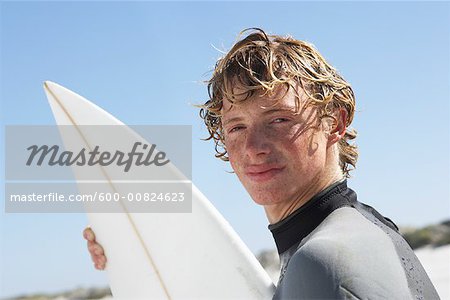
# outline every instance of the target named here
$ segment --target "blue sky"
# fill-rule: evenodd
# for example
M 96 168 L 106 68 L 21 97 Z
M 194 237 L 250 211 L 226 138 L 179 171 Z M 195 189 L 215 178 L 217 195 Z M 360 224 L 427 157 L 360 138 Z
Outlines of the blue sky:
M 357 143 L 360 150 L 359 166 L 348 183 L 358 194 L 359 200 L 375 207 L 398 224 L 420 226 L 441 221 L 450 217 L 449 177 L 450 21 L 449 2 L 399 2 L 316 2 L 214 2 L 1 2 L 1 124 L 55 124 L 42 88 L 43 80 L 55 81 L 83 95 L 128 124 L 187 124 L 193 127 L 193 181 L 229 221 L 254 253 L 274 247 L 263 210 L 254 204 L 226 164 L 214 158 L 213 143 L 200 141 L 207 136 L 197 111 L 192 105 L 204 102 L 207 96 L 204 84 L 220 54 L 215 48 L 226 50 L 231 46 L 240 30 L 250 27 L 261 27 L 270 33 L 287 34 L 313 43 L 353 86 L 357 99 L 357 111 L 353 125 L 358 131 Z M 92 269 L 81 233 L 88 222 L 84 214 L 6 214 L 1 211 L 1 284 L 0 298 L 21 293 L 56 291 L 82 285 L 87 286 L 106 284 L 105 274 Z M 1 201 L 4 202 L 2 173 Z

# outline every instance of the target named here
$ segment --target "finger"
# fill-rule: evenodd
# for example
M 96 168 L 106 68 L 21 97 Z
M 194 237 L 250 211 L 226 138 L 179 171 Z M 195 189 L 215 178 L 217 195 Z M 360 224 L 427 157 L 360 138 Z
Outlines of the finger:
M 87 247 L 89 252 L 91 255 L 95 255 L 94 251 L 95 249 L 95 244 L 97 243 L 90 241 L 87 242 Z
M 94 254 L 95 253 L 97 255 L 104 255 L 104 250 L 102 246 L 98 244 L 95 244 Z
M 103 270 L 105 268 L 106 264 L 106 258 L 103 256 L 97 256 L 95 261 L 94 263 L 95 267 L 99 270 Z
M 84 229 L 83 234 L 84 238 L 89 241 L 95 241 L 95 235 L 91 228 L 89 227 L 88 227 Z
M 103 255 L 104 253 L 103 247 L 99 244 L 94 242 L 88 241 L 88 248 L 89 252 L 93 255 Z
M 95 262 L 96 258 L 96 256 L 94 252 L 94 249 L 91 248 L 93 247 L 89 245 L 89 243 L 92 243 L 93 245 L 93 242 L 88 242 L 88 246 L 89 253 L 91 257 L 92 262 Z
M 99 266 L 103 266 L 103 268 L 106 264 L 106 256 L 102 255 L 101 256 L 97 256 L 96 258 L 96 262 Z

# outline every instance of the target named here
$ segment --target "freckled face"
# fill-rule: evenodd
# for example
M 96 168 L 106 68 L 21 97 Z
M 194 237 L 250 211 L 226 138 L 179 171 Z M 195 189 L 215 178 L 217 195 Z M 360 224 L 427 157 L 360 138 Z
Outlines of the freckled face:
M 268 205 L 293 201 L 300 196 L 325 172 L 327 139 L 321 127 L 317 125 L 317 113 L 314 107 L 304 105 L 304 100 L 300 102 L 300 111 L 295 114 L 296 96 L 291 87 L 287 93 L 281 88 L 272 95 L 263 95 L 256 93 L 250 98 L 233 106 L 226 98 L 223 103 L 222 114 L 222 121 L 226 147 L 231 165 L 239 179 L 255 202 L 262 205 Z M 303 92 L 299 95 L 304 98 Z

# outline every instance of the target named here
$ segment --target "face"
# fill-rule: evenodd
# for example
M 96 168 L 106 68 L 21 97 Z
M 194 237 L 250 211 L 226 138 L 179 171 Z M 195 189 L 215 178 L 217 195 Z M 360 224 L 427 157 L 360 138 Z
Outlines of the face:
M 293 201 L 300 197 L 322 177 L 327 167 L 327 136 L 317 121 L 317 112 L 315 107 L 305 105 L 304 95 L 299 87 L 295 87 L 300 91 L 300 109 L 296 111 L 296 94 L 291 87 L 286 94 L 286 89 L 280 87 L 272 96 L 257 94 L 233 107 L 229 101 L 224 100 L 222 111 L 222 121 L 226 147 L 231 165 L 243 185 L 256 203 L 263 205 L 270 205 Z

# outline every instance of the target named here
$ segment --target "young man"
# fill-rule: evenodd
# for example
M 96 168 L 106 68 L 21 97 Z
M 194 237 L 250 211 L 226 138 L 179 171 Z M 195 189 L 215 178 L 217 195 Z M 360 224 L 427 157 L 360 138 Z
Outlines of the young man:
M 372 208 L 357 201 L 355 192 L 348 188 L 346 182 L 351 166 L 356 167 L 357 148 L 348 142 L 356 137 L 356 133 L 348 128 L 352 121 L 355 107 L 355 98 L 350 86 L 312 45 L 294 39 L 267 35 L 264 31 L 257 29 L 235 44 L 225 56 L 218 61 L 208 87 L 210 98 L 201 109 L 200 113 L 216 146 L 216 156 L 229 162 L 243 185 L 256 203 L 264 206 L 281 260 L 281 273 L 274 299 L 346 298 L 359 299 L 439 299 L 438 295 L 420 263 L 407 243 L 400 235 L 395 224 L 382 216 Z M 86 229 L 84 233 L 96 268 L 102 269 L 106 262 L 102 247 L 96 243 L 92 230 Z

